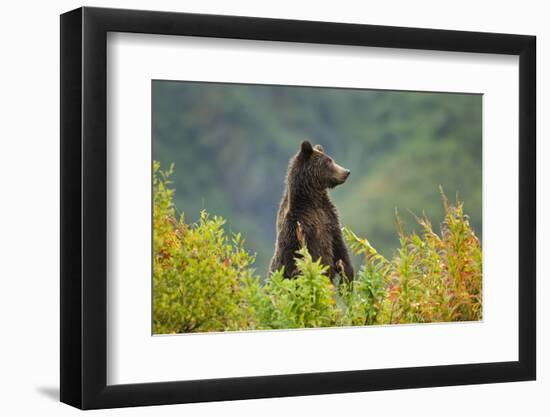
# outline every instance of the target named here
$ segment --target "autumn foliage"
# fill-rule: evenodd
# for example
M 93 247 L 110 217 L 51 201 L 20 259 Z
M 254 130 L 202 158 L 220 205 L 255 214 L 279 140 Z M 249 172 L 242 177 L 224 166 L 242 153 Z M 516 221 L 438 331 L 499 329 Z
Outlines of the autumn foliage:
M 173 202 L 174 193 L 169 180 L 173 167 L 163 172 L 155 161 L 153 180 L 154 193 L 153 234 L 153 330 L 155 334 L 220 331 L 252 330 L 440 322 L 481 320 L 482 314 L 482 252 L 480 243 L 463 211 L 462 203 L 451 204 L 442 192 L 445 214 L 439 235 L 425 216 L 417 218 L 422 233 L 406 233 L 398 215 L 396 219 L 400 245 L 391 259 L 386 259 L 366 240 L 344 227 L 344 235 L 351 250 L 362 257 L 362 264 L 352 283 L 330 281 L 326 274 L 327 267 L 311 257 L 305 246 L 296 253 L 298 274 L 295 279 L 285 279 L 279 270 L 263 281 L 254 268 L 255 257 L 245 249 L 243 238 L 238 234 L 228 235 L 224 228 L 225 219 L 202 212 L 198 223 L 187 224 L 183 214 L 177 215 Z

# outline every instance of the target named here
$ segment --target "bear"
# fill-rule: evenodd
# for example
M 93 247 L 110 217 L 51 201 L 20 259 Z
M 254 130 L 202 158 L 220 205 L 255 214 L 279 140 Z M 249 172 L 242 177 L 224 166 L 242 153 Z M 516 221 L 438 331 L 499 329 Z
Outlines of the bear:
M 350 175 L 350 171 L 337 164 L 324 150 L 321 145 L 312 146 L 308 140 L 302 142 L 299 151 L 290 159 L 285 180 L 285 188 L 277 215 L 275 252 L 269 268 L 269 275 L 283 267 L 285 278 L 293 278 L 297 273 L 295 262 L 296 252 L 305 243 L 314 261 L 321 259 L 321 263 L 329 267 L 328 276 L 333 282 L 337 272 L 342 279 L 353 280 L 354 271 L 346 245 L 343 238 L 338 213 L 328 194 L 328 190 L 344 183 Z

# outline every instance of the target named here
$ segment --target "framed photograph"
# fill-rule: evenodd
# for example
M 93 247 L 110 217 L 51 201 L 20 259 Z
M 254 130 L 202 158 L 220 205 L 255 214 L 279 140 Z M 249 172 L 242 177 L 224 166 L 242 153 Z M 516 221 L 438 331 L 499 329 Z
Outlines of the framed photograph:
M 536 375 L 536 341 L 535 40 L 534 36 L 84 7 L 61 15 L 61 401 L 85 409 L 534 380 Z

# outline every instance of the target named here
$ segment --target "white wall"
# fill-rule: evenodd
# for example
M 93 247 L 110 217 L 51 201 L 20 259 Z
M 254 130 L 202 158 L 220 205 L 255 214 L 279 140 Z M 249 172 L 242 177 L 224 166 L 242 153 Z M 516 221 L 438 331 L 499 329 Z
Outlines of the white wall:
M 36 412 L 47 415 L 74 415 L 76 410 L 57 402 L 58 389 L 59 223 L 58 219 L 59 205 L 59 14 L 83 4 L 75 1 L 64 0 L 55 2 L 5 2 L 2 7 L 1 38 L 1 151 L 0 176 L 2 194 L 0 208 L 1 282 L 0 313 L 3 332 L 0 347 L 0 409 L 3 415 L 24 415 Z M 550 168 L 541 166 L 550 156 L 550 147 L 541 140 L 548 133 L 548 122 L 542 119 L 550 91 L 543 73 L 548 73 L 550 32 L 544 2 L 528 0 L 517 2 L 463 0 L 459 2 L 417 1 L 354 2 L 341 0 L 337 2 L 303 1 L 206 0 L 191 2 L 161 0 L 87 1 L 85 5 L 320 20 L 407 26 L 533 34 L 538 36 L 538 61 L 539 213 L 550 212 L 550 193 L 545 185 L 550 178 Z M 543 258 L 550 249 L 550 221 L 539 214 L 538 322 L 539 376 L 536 382 L 290 398 L 102 411 L 93 415 L 218 415 L 259 416 L 305 413 L 316 415 L 332 415 L 346 413 L 369 415 L 445 416 L 482 415 L 547 415 L 550 408 L 547 396 L 550 391 L 550 366 L 546 354 L 550 343 L 549 304 L 544 302 L 550 268 Z

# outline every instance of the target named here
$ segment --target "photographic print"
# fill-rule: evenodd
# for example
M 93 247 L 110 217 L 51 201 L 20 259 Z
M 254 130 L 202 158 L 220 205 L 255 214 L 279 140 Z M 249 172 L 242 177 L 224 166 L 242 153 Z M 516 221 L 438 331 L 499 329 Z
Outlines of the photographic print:
M 219 83 L 171 80 L 152 80 L 153 203 L 153 334 L 169 334 L 478 321 L 482 317 L 482 94 Z

